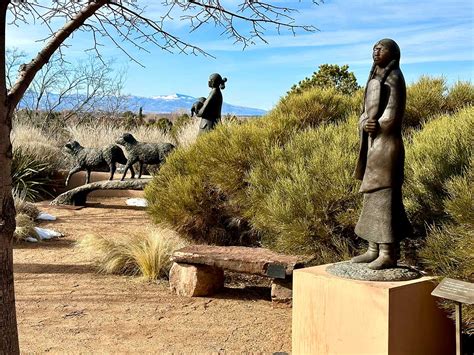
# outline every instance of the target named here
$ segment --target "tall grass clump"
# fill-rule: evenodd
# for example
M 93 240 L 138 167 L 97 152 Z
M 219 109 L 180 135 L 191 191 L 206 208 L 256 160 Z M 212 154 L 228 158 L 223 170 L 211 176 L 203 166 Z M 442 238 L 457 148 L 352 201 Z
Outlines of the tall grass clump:
M 61 142 L 58 141 L 58 137 L 52 132 L 48 134 L 36 127 L 23 123 L 17 123 L 15 122 L 13 126 L 11 135 L 13 150 L 17 149 L 21 149 L 22 152 L 28 152 L 28 153 L 32 159 L 44 162 L 49 164 L 51 170 L 57 170 L 66 166 L 61 158 Z
M 36 219 L 40 212 L 40 211 L 37 206 L 30 202 L 28 202 L 25 198 L 20 196 L 14 195 L 14 201 L 15 209 L 17 214 L 24 214 L 28 216 L 33 220 Z
M 75 126 L 68 126 L 67 129 L 69 140 L 75 140 L 85 147 L 99 148 L 110 144 L 114 144 L 116 140 L 126 132 L 131 133 L 138 141 L 149 142 L 170 142 L 172 138 L 159 129 L 153 127 L 149 127 L 141 125 L 136 127 L 126 128 L 112 122 L 110 123 L 103 123 L 99 125 L 95 124 L 83 124 Z
M 177 127 L 173 124 L 173 129 L 171 130 L 170 135 L 173 139 L 177 146 L 182 147 L 188 147 L 196 141 L 198 136 L 199 130 L 200 119 L 189 119 L 191 120 Z
M 16 242 L 24 241 L 27 237 L 37 237 L 37 234 L 34 228 L 35 224 L 34 220 L 26 214 L 22 213 L 17 213 L 15 219 L 16 223 L 16 227 L 13 236 Z
M 434 274 L 474 283 L 474 254 L 473 250 L 474 242 L 474 193 L 472 188 L 474 179 L 474 158 L 469 165 L 464 173 L 451 179 L 447 184 L 447 197 L 445 201 L 445 213 L 450 219 L 439 226 L 431 226 L 426 239 L 426 243 L 420 252 L 421 259 L 426 269 Z M 474 306 L 463 308 L 463 320 L 465 324 L 464 328 L 467 333 L 474 335 Z M 450 303 L 444 302 L 443 307 L 453 312 L 453 308 Z
M 417 82 L 408 85 L 407 90 L 407 99 L 404 122 L 404 126 L 415 127 L 419 127 L 424 123 L 434 116 L 443 113 L 445 102 L 445 93 L 447 88 L 445 79 L 442 77 L 437 77 L 421 76 Z
M 176 233 L 166 228 L 157 229 L 145 231 L 137 231 L 129 236 L 122 238 L 113 238 L 102 236 L 92 235 L 88 235 L 78 242 L 78 247 L 85 252 L 93 256 L 93 261 L 100 273 L 111 274 L 118 274 L 135 276 L 139 275 L 147 280 L 152 280 L 168 277 L 171 264 L 170 257 L 174 251 L 184 246 L 183 241 L 178 237 Z
M 405 194 L 406 206 L 411 216 L 412 221 L 422 226 L 427 223 L 444 217 L 444 200 L 447 196 L 446 183 L 450 179 L 463 173 L 466 169 L 472 157 L 474 144 L 472 137 L 474 136 L 474 107 L 467 107 L 452 115 L 442 115 L 425 124 L 422 129 L 413 134 L 411 143 L 407 145 L 405 170 L 406 176 Z

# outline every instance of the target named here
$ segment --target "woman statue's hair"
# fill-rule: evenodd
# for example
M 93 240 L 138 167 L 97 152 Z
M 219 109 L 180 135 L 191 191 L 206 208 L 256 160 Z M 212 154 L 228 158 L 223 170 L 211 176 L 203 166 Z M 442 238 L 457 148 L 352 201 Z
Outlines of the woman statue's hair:
M 227 78 L 222 78 L 220 74 L 216 73 L 212 74 L 211 74 L 209 79 L 213 81 L 215 84 L 219 85 L 220 89 L 225 89 L 225 83 L 227 80 Z

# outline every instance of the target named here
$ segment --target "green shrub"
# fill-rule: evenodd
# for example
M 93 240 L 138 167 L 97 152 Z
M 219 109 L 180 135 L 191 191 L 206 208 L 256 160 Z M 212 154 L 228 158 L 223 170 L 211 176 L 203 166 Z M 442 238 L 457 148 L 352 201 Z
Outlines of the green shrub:
M 474 177 L 474 156 L 471 155 L 471 158 L 469 164 L 464 173 L 451 179 L 446 185 L 448 197 L 444 202 L 445 210 L 456 224 L 474 225 L 474 191 L 473 187 Z
M 466 106 L 470 106 L 474 105 L 474 86 L 470 82 L 462 81 L 457 81 L 452 87 L 448 89 L 448 93 L 446 97 L 446 101 L 445 106 L 447 111 L 452 113 L 457 111 L 462 108 Z
M 453 178 L 446 184 L 448 197 L 445 201 L 445 211 L 450 218 L 450 222 L 445 223 L 438 227 L 431 227 L 427 236 L 425 246 L 420 250 L 420 255 L 425 268 L 434 274 L 474 283 L 474 255 L 473 251 L 474 239 L 474 195 L 472 187 L 474 177 L 473 160 L 464 174 Z M 474 308 L 466 306 L 463 312 L 464 329 L 467 333 L 474 334 Z M 452 304 L 444 302 L 442 307 L 453 311 Z
M 247 211 L 252 207 L 248 197 L 249 175 L 253 168 L 269 154 L 273 146 L 283 145 L 299 130 L 325 122 L 336 122 L 346 119 L 353 107 L 353 99 L 339 93 L 334 89 L 322 89 L 314 88 L 303 94 L 282 100 L 269 116 L 256 120 L 247 121 L 241 124 L 229 123 L 219 126 L 213 131 L 198 138 L 195 144 L 184 149 L 178 149 L 167 161 L 145 191 L 149 204 L 149 210 L 155 222 L 166 222 L 185 235 L 195 241 L 228 245 L 253 244 L 258 243 L 258 231 L 251 229 Z
M 163 133 L 168 134 L 172 130 L 173 126 L 172 122 L 168 119 L 164 117 L 163 117 L 159 119 L 152 125 L 155 127 L 163 132 Z
M 240 221 L 242 207 L 236 203 L 246 186 L 245 182 L 252 159 L 256 159 L 264 148 L 261 144 L 265 139 L 259 134 L 260 130 L 249 124 L 241 125 L 220 125 L 212 132 L 200 137 L 195 144 L 185 149 L 178 149 L 167 161 L 145 190 L 145 194 L 149 204 L 150 213 L 156 222 L 166 221 L 179 231 L 195 241 L 201 242 L 206 241 L 218 244 L 240 244 L 242 228 L 246 225 Z
M 360 103 L 354 101 L 351 96 L 343 94 L 333 87 L 323 88 L 313 87 L 296 94 L 291 94 L 281 100 L 275 108 L 270 113 L 266 119 L 271 121 L 274 120 L 282 120 L 296 128 L 315 127 L 321 123 L 342 121 L 348 117 L 352 111 L 359 111 Z
M 263 157 L 252 171 L 249 181 L 250 218 L 253 226 L 263 234 L 263 241 L 266 246 L 281 252 L 295 254 L 313 254 L 317 263 L 340 261 L 351 254 L 352 246 L 353 226 L 357 220 L 360 198 L 357 193 L 358 184 L 353 177 L 354 166 L 358 150 L 357 117 L 353 116 L 350 120 L 334 125 L 330 124 L 295 134 L 285 146 L 274 146 L 268 155 Z
M 474 118 L 474 107 L 469 107 L 459 111 L 453 115 L 443 115 L 425 124 L 422 130 L 415 132 L 412 137 L 411 143 L 407 145 L 405 170 L 406 176 L 405 194 L 406 206 L 411 216 L 412 221 L 422 226 L 426 223 L 437 220 L 444 217 L 444 200 L 446 196 L 446 182 L 452 178 L 462 173 L 467 167 L 473 154 Z
M 332 87 L 336 89 L 340 92 L 347 95 L 351 95 L 360 88 L 353 72 L 349 72 L 349 66 L 347 65 L 340 66 L 335 64 L 323 64 L 319 66 L 318 71 L 315 71 L 310 78 L 307 77 L 292 87 L 290 93 L 300 93 L 314 87 L 323 88 Z
M 357 130 L 357 122 L 363 93 L 361 89 L 351 97 L 341 94 L 334 89 L 311 88 L 302 93 L 287 95 L 266 117 L 237 124 L 218 125 L 215 130 L 198 138 L 194 144 L 178 148 L 147 187 L 145 193 L 149 203 L 149 211 L 156 223 L 165 222 L 193 241 L 229 245 L 264 245 L 280 252 L 315 255 L 315 263 L 333 262 L 349 257 L 359 245 L 353 229 L 358 217 L 362 198 L 357 192 L 359 184 L 353 177 L 359 141 Z M 452 179 L 466 171 L 472 156 L 472 145 L 474 108 L 466 107 L 451 115 L 440 115 L 444 103 L 440 102 L 438 111 L 433 110 L 427 121 L 406 140 L 406 182 L 404 189 L 406 207 L 419 235 L 425 236 L 425 223 L 446 221 L 445 207 L 455 202 L 445 202 Z
M 436 115 L 442 114 L 445 106 L 445 99 L 446 83 L 444 78 L 440 77 L 434 77 L 422 76 L 418 81 L 412 84 L 407 86 L 407 99 L 404 122 L 404 126 L 415 127 L 419 127 L 431 118 Z

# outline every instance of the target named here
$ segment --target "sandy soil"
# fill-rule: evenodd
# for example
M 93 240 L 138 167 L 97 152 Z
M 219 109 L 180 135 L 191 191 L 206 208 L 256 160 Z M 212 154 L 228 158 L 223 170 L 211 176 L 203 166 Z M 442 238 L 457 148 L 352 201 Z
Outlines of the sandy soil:
M 73 246 L 75 242 L 88 233 L 100 233 L 115 238 L 133 228 L 151 223 L 144 210 L 125 206 L 125 198 L 103 199 L 97 204 L 79 210 L 40 206 L 42 210 L 57 216 L 59 220 L 40 224 L 66 234 L 64 238 L 34 244 L 24 243 L 16 246 L 14 252 L 16 300 L 21 352 L 84 353 L 164 353 L 291 352 L 291 309 L 271 306 L 269 289 L 261 287 L 247 287 L 233 283 L 217 296 L 210 298 L 187 298 L 174 295 L 169 291 L 167 282 L 149 283 L 136 278 L 96 274 L 88 256 Z

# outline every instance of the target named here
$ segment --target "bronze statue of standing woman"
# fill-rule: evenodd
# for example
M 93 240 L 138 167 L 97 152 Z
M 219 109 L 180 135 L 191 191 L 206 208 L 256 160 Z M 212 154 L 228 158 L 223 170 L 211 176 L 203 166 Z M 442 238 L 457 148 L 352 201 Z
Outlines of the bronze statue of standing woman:
M 406 87 L 403 75 L 399 67 L 400 57 L 400 49 L 396 42 L 390 39 L 382 39 L 373 46 L 373 58 L 374 62 L 367 82 L 364 103 L 364 110 L 359 121 L 359 128 L 361 141 L 359 157 L 355 173 L 357 179 L 363 180 L 359 191 L 363 193 L 363 208 L 355 229 L 356 234 L 370 243 L 367 252 L 352 259 L 353 263 L 369 263 L 368 267 L 375 270 L 396 267 L 399 256 L 399 248 L 400 240 L 406 237 L 411 231 L 411 227 L 406 215 L 402 200 L 402 186 L 404 178 L 404 149 L 401 131 L 406 102 Z
M 199 134 L 210 131 L 214 128 L 216 124 L 220 122 L 221 116 L 221 112 L 223 101 L 221 90 L 225 88 L 225 83 L 227 80 L 227 78 L 222 78 L 220 74 L 215 73 L 210 76 L 208 84 L 211 89 L 211 91 L 208 97 L 204 102 L 202 106 L 197 113 L 197 116 L 201 118 L 199 129 Z

